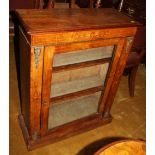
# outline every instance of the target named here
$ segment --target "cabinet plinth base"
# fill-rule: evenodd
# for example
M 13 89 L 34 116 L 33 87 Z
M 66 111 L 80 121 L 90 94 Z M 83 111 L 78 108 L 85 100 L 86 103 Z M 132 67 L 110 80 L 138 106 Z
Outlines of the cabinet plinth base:
M 19 123 L 22 131 L 25 142 L 29 151 L 30 150 L 49 144 L 63 139 L 69 137 L 83 132 L 88 131 L 97 127 L 111 122 L 112 121 L 112 117 L 103 118 L 101 114 L 95 114 L 91 116 L 86 117 L 70 123 L 55 128 L 50 130 L 49 131 L 46 136 L 41 137 L 34 141 L 30 136 L 29 134 L 22 115 L 21 113 L 18 118 L 19 119 Z

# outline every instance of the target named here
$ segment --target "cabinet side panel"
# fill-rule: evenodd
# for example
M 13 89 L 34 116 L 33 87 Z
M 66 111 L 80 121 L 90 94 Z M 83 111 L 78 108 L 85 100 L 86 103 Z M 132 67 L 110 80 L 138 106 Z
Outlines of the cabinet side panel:
M 40 135 L 40 117 L 41 103 L 42 83 L 42 75 L 43 61 L 43 57 L 44 47 L 32 47 L 28 44 L 22 29 L 20 29 L 20 75 L 21 95 L 21 105 L 22 113 L 26 126 L 28 130 L 29 134 L 33 140 L 36 140 Z
M 20 58 L 20 83 L 21 105 L 21 111 L 24 118 L 25 123 L 28 129 L 29 132 L 30 130 L 30 99 L 30 47 L 27 43 L 20 29 L 19 36 L 19 40 L 20 54 L 19 52 Z

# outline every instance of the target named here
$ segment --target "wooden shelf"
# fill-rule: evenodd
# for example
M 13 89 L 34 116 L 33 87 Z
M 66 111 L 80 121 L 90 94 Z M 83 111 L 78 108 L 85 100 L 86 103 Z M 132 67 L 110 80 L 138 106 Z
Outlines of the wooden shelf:
M 84 62 L 72 64 L 62 66 L 54 67 L 53 68 L 53 73 L 55 73 L 61 71 L 71 70 L 76 69 L 83 67 L 87 67 L 97 65 L 106 63 L 110 63 L 112 59 L 111 57 L 107 58 L 106 58 L 95 60 Z
M 98 86 L 100 86 L 104 84 L 104 80 L 102 80 L 98 77 L 96 76 L 92 76 L 94 77 L 90 77 L 77 80 L 65 82 L 62 83 L 52 84 L 51 89 L 51 96 L 50 96 L 51 98 L 59 96 L 61 96 L 75 92 L 77 92 L 81 90 L 86 90 L 84 89 L 92 88 Z
M 90 115 L 97 113 L 98 107 L 98 103 L 100 98 L 101 92 L 97 92 L 97 93 L 91 95 L 85 96 L 78 98 L 67 101 L 63 101 L 58 104 L 51 104 L 50 107 L 49 112 L 48 127 L 49 129 L 65 124 L 81 118 L 83 118 Z
M 104 87 L 103 86 L 102 84 L 101 86 L 99 86 L 83 90 L 68 94 L 64 95 L 51 98 L 50 99 L 50 103 L 54 104 L 59 102 L 63 100 L 63 101 L 66 100 L 67 100 L 83 96 L 88 95 L 95 93 L 99 91 L 102 91 Z
M 73 98 L 91 94 L 100 91 L 102 91 L 104 87 L 104 83 L 108 72 L 109 64 L 110 63 L 105 63 L 107 64 L 102 64 L 94 66 L 85 67 L 83 68 L 77 69 L 61 72 L 53 73 L 52 78 L 51 86 L 51 90 L 50 99 L 52 103 L 57 102 L 61 100 L 65 100 Z

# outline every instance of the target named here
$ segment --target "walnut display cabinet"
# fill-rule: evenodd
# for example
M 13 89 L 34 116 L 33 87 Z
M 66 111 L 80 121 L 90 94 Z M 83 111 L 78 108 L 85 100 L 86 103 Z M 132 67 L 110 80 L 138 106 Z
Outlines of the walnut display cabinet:
M 132 43 L 135 34 L 139 23 L 113 9 L 54 9 L 50 10 L 17 10 L 16 13 L 18 17 L 19 23 L 20 67 L 20 83 L 21 105 L 21 113 L 19 116 L 19 120 L 26 144 L 29 150 L 54 142 L 59 140 L 94 128 L 101 125 L 111 122 L 112 118 L 110 114 L 110 111 L 120 80 Z

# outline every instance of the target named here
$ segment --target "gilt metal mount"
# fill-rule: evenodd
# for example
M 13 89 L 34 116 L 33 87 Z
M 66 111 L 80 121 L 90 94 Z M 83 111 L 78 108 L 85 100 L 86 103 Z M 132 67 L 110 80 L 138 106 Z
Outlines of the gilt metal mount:
M 39 47 L 35 47 L 34 50 L 34 56 L 36 68 L 38 68 L 40 60 L 40 58 L 41 48 Z
M 133 37 L 127 37 L 127 42 L 126 49 L 126 53 L 127 53 L 131 44 L 133 40 Z
M 36 141 L 38 137 L 37 131 L 35 131 L 32 137 L 34 141 Z

